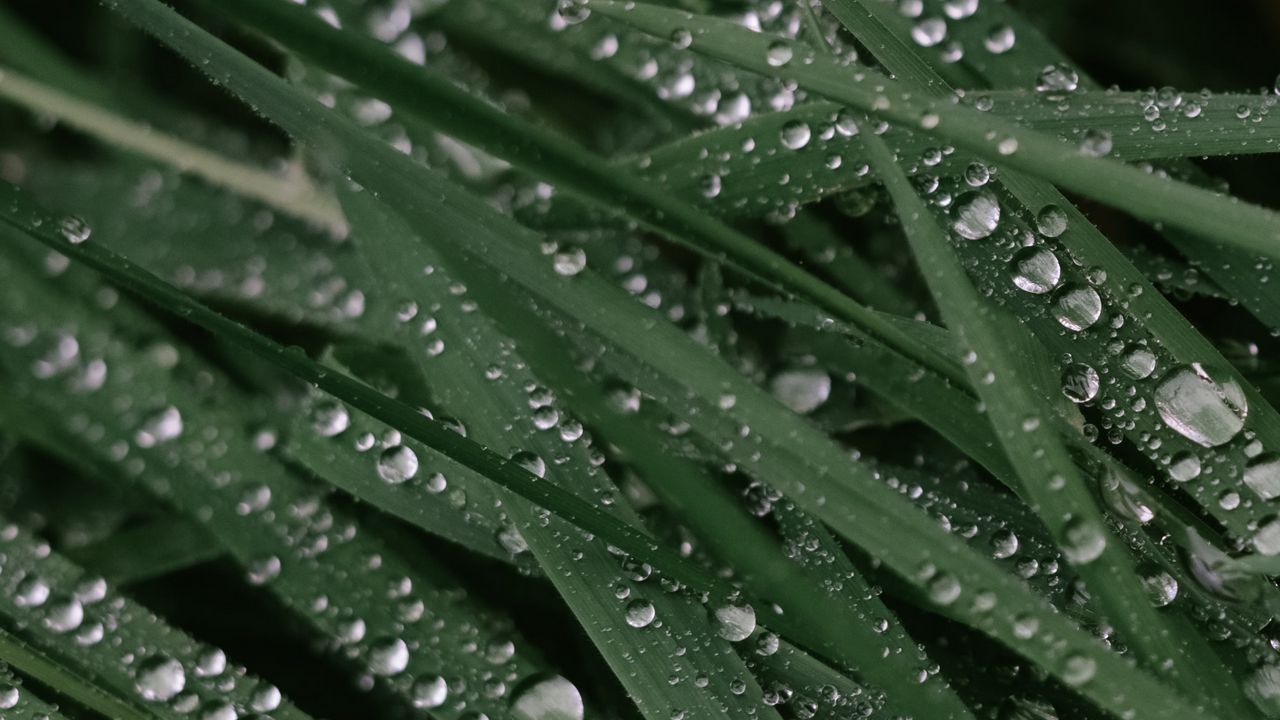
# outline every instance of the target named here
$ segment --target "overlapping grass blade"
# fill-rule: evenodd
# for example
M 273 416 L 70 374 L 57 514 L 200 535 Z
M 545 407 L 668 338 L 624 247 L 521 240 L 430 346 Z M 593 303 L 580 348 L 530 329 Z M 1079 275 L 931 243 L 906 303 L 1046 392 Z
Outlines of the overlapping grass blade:
M 225 683 L 227 678 L 244 675 L 243 669 L 230 665 L 224 651 L 196 641 L 164 623 L 160 618 L 117 594 L 101 577 L 90 574 L 58 555 L 13 524 L 4 525 L 4 592 L 0 594 L 0 614 L 21 632 L 23 640 L 6 634 L 0 641 L 11 664 L 74 699 L 112 718 L 180 718 L 199 708 L 199 712 L 271 712 L 275 717 L 305 720 L 308 716 L 283 699 L 274 684 L 249 676 L 236 678 L 236 683 Z M 62 642 L 72 636 L 76 642 Z
M 851 477 L 849 485 L 824 482 L 827 504 L 808 502 L 806 507 L 903 574 L 911 577 L 935 547 L 957 547 L 952 539 L 927 524 L 889 524 L 876 518 L 882 509 L 901 502 L 862 477 L 841 451 L 802 423 L 775 416 L 777 405 L 750 387 L 736 388 L 736 402 L 728 414 L 758 431 L 756 450 L 767 447 L 769 452 L 743 453 L 744 468 L 783 478 L 783 488 L 806 502 L 798 477 L 811 475 L 823 480 L 829 472 Z M 603 336 L 632 353 L 654 355 L 647 347 L 655 337 L 673 348 L 684 348 L 684 340 L 656 324 L 643 339 L 618 333 L 617 320 L 634 315 L 630 305 L 609 301 L 610 296 L 586 273 L 573 279 L 575 301 L 565 295 L 569 280 L 554 277 L 549 268 L 524 260 L 530 249 L 503 241 L 502 234 L 510 230 L 504 221 L 464 198 L 441 188 L 454 201 L 423 214 L 423 185 L 438 186 L 433 178 L 376 146 L 362 147 L 363 153 L 343 157 L 358 179 L 410 217 L 423 217 L 432 228 L 468 227 L 467 246 L 472 257 L 494 265 L 530 289 L 572 311 Z M 1106 707 L 1196 715 L 1195 711 L 1166 704 L 1147 678 L 1131 673 L 1119 659 L 1101 650 L 1067 622 L 1047 612 L 1043 621 L 1055 626 L 1051 634 L 1067 639 L 1066 645 L 1050 648 L 1019 641 L 1006 624 L 982 621 L 976 613 L 968 619 L 1060 673 L 1065 656 L 1083 654 L 1095 661 L 1101 671 L 1084 690 Z M 248 64 L 221 56 L 218 76 L 235 83 L 237 91 L 250 95 L 261 109 L 319 148 L 332 147 L 333 138 L 360 142 L 343 124 L 311 110 L 278 86 L 265 93 L 253 84 L 270 80 Z M 1011 618 L 1022 611 L 1044 612 L 1046 608 L 1020 585 L 961 548 L 946 553 L 964 567 L 953 568 L 964 588 L 991 588 L 1002 598 L 993 615 Z M 682 350 L 647 359 L 659 368 L 678 369 L 672 377 L 697 390 L 697 403 L 713 413 L 723 394 L 722 369 Z M 390 404 L 381 409 L 409 429 L 467 457 L 473 464 L 509 482 L 527 484 L 527 477 L 462 443 L 433 424 Z M 324 377 L 254 338 L 254 346 L 347 397 L 369 397 L 365 389 L 342 378 Z M 199 59 L 216 47 L 195 29 L 182 24 L 183 48 Z M 185 299 L 148 279 L 134 276 L 151 293 L 192 308 Z M 1145 687 L 1143 708 L 1130 708 L 1128 698 L 1133 687 Z M 80 247 L 69 250 L 81 258 L 106 257 L 100 249 Z M 406 194 L 394 172 L 412 175 L 414 192 Z M 149 23 L 149 7 L 129 6 L 136 19 Z M 584 304 L 579 292 L 596 288 L 602 292 Z M 718 423 L 706 430 L 715 436 L 729 429 Z M 238 329 L 219 324 L 220 331 L 238 335 Z M 796 462 L 817 472 L 796 473 Z M 770 437 L 787 437 L 785 444 L 767 442 Z M 494 243 L 502 243 L 502 253 L 487 251 Z M 113 259 L 96 264 L 104 269 L 116 264 Z M 863 502 L 853 502 L 849 492 L 861 496 Z M 216 319 L 202 316 L 202 322 L 219 323 Z M 838 514 L 831 510 L 834 504 L 842 507 Z
M 1275 212 L 1180 182 L 1160 178 L 1115 161 L 1081 154 L 1076 146 L 963 106 L 910 92 L 903 84 L 867 71 L 858 71 L 795 49 L 796 57 L 784 66 L 773 66 L 768 61 L 770 45 L 787 40 L 751 32 L 723 19 L 694 16 L 640 3 L 591 0 L 591 9 L 660 35 L 674 28 L 687 30 L 693 34 L 691 49 L 759 73 L 790 78 L 811 91 L 906 127 L 918 128 L 988 160 L 1037 176 L 1085 196 L 1120 208 L 1144 220 L 1162 222 L 1272 257 L 1280 253 L 1276 240 L 1280 219 Z
M 546 670 L 540 656 L 511 626 L 462 593 L 448 573 L 423 561 L 411 566 L 350 512 L 326 497 L 328 489 L 303 481 L 255 445 L 248 427 L 229 402 L 235 397 L 230 387 L 214 402 L 180 374 L 183 364 L 135 348 L 111 325 L 7 262 L 3 294 L 7 317 L 20 317 L 38 305 L 42 309 L 31 343 L 0 356 L 10 376 L 30 373 L 63 338 L 73 337 L 80 352 L 58 365 L 46 381 L 11 388 L 5 409 L 55 419 L 51 432 L 34 424 L 22 428 L 34 442 L 56 454 L 87 457 L 111 478 L 133 479 L 192 518 L 198 518 L 246 571 L 250 582 L 260 584 L 322 635 L 330 649 L 357 670 L 372 672 L 381 685 L 409 708 L 426 701 L 443 718 L 462 714 L 460 706 L 505 711 L 511 682 Z M 467 648 L 512 643 L 497 665 Z M 206 451 L 208 437 L 218 441 L 219 454 Z M 447 694 L 431 693 L 422 701 L 423 691 L 445 687 Z
M 7 716 L 13 720 L 65 720 L 66 716 L 59 712 L 56 706 L 46 702 L 32 689 L 24 686 L 4 665 L 0 663 L 0 704 L 6 707 Z
M 1035 294 L 1009 291 L 1007 273 L 995 270 L 1008 261 L 1018 262 L 988 243 L 961 243 L 958 248 L 988 292 L 1004 294 L 1041 340 L 1057 354 L 1069 354 L 1082 365 L 1072 367 L 1094 369 L 1116 364 L 1117 346 L 1128 345 L 1124 353 L 1144 352 L 1144 344 L 1153 339 L 1173 357 L 1156 361 L 1167 373 L 1154 375 L 1174 383 L 1187 367 L 1212 367 L 1215 378 L 1242 387 L 1257 435 L 1271 445 L 1280 444 L 1277 422 L 1280 416 L 1250 384 L 1241 377 L 1211 344 L 1162 297 L 1084 215 L 1051 186 L 1024 174 L 1005 172 L 1000 178 L 1010 197 L 999 197 L 1023 205 L 1027 225 L 1039 225 L 1041 214 L 1052 211 L 1066 223 L 1053 237 L 1077 263 L 1093 269 L 1092 280 L 1123 313 L 1135 320 L 1131 323 L 1112 323 L 1117 336 L 1106 343 L 1097 342 L 1087 333 L 1063 333 L 1060 327 L 1073 324 L 1047 315 Z M 1228 489 L 1194 481 L 1185 487 L 1205 511 L 1220 520 L 1241 543 L 1250 541 L 1257 526 L 1266 522 L 1271 512 L 1265 503 L 1240 503 L 1238 509 L 1222 502 L 1227 493 L 1245 496 L 1268 493 L 1233 482 Z M 1161 437 L 1159 452 L 1148 452 L 1154 462 L 1166 466 L 1175 458 L 1198 458 L 1201 446 L 1165 429 L 1179 420 L 1143 414 L 1141 407 L 1130 407 L 1111 414 L 1112 434 L 1125 433 L 1142 448 L 1144 437 Z M 853 29 L 865 39 L 912 48 L 900 35 L 890 34 L 882 23 Z M 1053 284 L 1061 286 L 1053 300 L 1061 310 L 1063 299 L 1085 287 L 1087 276 L 1073 281 L 1067 268 Z M 1241 455 L 1245 442 L 1217 450 L 1243 473 L 1250 461 Z M 935 85 L 938 76 L 932 70 L 906 77 L 918 88 Z M 1143 402 L 1158 409 L 1160 387 L 1147 386 Z M 888 22 L 901 22 L 881 6 L 868 9 Z M 906 75 L 918 72 L 917 66 L 892 68 Z M 1064 375 L 1073 369 L 1064 367 Z

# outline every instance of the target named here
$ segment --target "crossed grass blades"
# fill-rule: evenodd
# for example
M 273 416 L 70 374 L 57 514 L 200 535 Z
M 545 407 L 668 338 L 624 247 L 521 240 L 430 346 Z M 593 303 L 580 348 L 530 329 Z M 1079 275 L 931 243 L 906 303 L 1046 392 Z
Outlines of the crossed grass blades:
M 0 707 L 5 717 L 242 717 L 623 718 L 1259 718 L 1280 716 L 1280 664 L 1269 624 L 1280 603 L 1270 575 L 1280 572 L 1280 428 L 1268 331 L 1280 328 L 1280 293 L 1270 277 L 1280 241 L 1276 212 L 1234 197 L 1190 158 L 1268 154 L 1276 148 L 1275 94 L 1103 90 L 1015 9 L 994 0 L 673 2 L 329 2 L 112 0 L 82 19 L 87 36 L 114 37 L 117 49 L 94 67 L 68 57 L 36 14 L 0 8 L 0 97 L 10 104 L 0 216 Z M 174 52 L 221 89 L 179 98 L 150 79 L 147 57 Z

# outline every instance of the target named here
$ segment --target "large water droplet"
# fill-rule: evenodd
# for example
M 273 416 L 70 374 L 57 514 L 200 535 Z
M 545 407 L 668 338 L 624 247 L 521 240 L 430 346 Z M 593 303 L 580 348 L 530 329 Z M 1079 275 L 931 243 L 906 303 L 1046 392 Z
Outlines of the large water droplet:
M 1100 318 L 1102 310 L 1102 302 L 1097 292 L 1092 287 L 1072 283 L 1064 286 L 1055 293 L 1052 299 L 1053 313 L 1058 322 L 1067 329 L 1079 332 L 1088 329 Z
M 1075 519 L 1067 522 L 1063 530 L 1065 543 L 1062 548 L 1063 553 L 1070 562 L 1077 565 L 1087 564 L 1098 558 L 1105 550 L 1107 541 L 1105 531 L 1095 523 L 1080 519 Z
M 369 648 L 369 670 L 375 674 L 386 677 L 394 676 L 402 672 L 407 668 L 410 658 L 410 654 L 406 644 L 401 638 L 384 638 L 373 642 Z
M 584 701 L 578 689 L 568 680 L 559 675 L 534 682 L 519 689 L 513 697 L 511 707 L 512 715 L 515 720 L 583 720 L 585 713 Z
M 1201 472 L 1201 461 L 1197 455 L 1189 451 L 1183 451 L 1174 455 L 1171 459 L 1168 467 L 1170 478 L 1177 482 L 1187 482 L 1199 476 Z
M 916 23 L 911 30 L 911 38 L 922 47 L 932 47 L 938 44 L 947 36 L 947 26 L 945 21 L 939 18 L 927 18 Z
M 956 199 L 953 211 L 953 230 L 962 237 L 972 240 L 985 238 L 991 235 L 998 226 L 1001 216 L 1001 208 L 995 195 L 988 190 L 969 191 Z
M 186 684 L 186 676 L 182 664 L 176 660 L 165 656 L 158 655 L 147 658 L 139 665 L 135 679 L 135 688 L 144 700 L 154 702 L 161 702 L 169 700 L 183 690 Z
M 1244 482 L 1256 493 L 1266 501 L 1280 496 L 1280 455 L 1272 453 L 1265 453 L 1253 459 L 1248 463 L 1244 473 Z
M 716 609 L 714 613 L 717 623 L 718 632 L 721 637 L 732 642 L 738 642 L 747 638 L 754 632 L 756 625 L 756 615 L 754 609 L 749 605 L 742 605 L 728 604 Z
M 1076 90 L 1079 84 L 1079 75 L 1074 69 L 1062 63 L 1058 63 L 1044 67 L 1037 79 L 1036 86 L 1037 92 L 1051 99 L 1058 99 Z
M 1069 686 L 1080 686 L 1090 681 L 1096 673 L 1096 661 L 1089 657 L 1079 654 L 1070 654 L 1064 661 L 1062 671 L 1062 680 Z
M 789 149 L 796 150 L 803 148 L 809 143 L 811 136 L 811 130 L 808 124 L 799 120 L 792 120 L 784 124 L 781 130 L 781 140 L 784 146 Z
M 656 616 L 656 610 L 652 603 L 646 600 L 641 599 L 637 599 L 630 602 L 625 609 L 625 618 L 628 625 L 634 628 L 644 628 L 651 624 L 654 620 Z
M 384 481 L 390 484 L 400 484 L 414 477 L 419 469 L 419 462 L 415 452 L 409 447 L 402 445 L 396 445 L 383 451 L 379 457 L 377 464 L 377 472 Z
M 1014 285 L 1027 293 L 1040 294 L 1048 293 L 1056 287 L 1061 277 L 1061 267 L 1057 256 L 1047 248 L 1036 246 L 1021 248 L 1010 261 L 1010 271 Z
M 1161 417 L 1170 428 L 1187 438 L 1205 447 L 1215 447 L 1229 442 L 1243 427 L 1247 414 L 1247 402 L 1240 386 L 1226 373 L 1214 372 L 1212 376 L 1209 370 L 1199 363 L 1173 369 L 1162 381 L 1155 392 L 1155 403 Z M 1221 382 L 1215 380 L 1214 375 L 1224 378 Z
M 412 687 L 412 698 L 415 708 L 428 709 L 437 708 L 444 704 L 448 696 L 448 686 L 444 677 L 437 675 L 420 678 Z
M 775 397 L 794 412 L 801 414 L 806 414 L 818 408 L 828 399 L 832 385 L 831 377 L 822 369 L 805 369 L 787 370 L 779 373 L 773 377 L 770 383 L 771 392 Z
M 135 434 L 135 443 L 142 448 L 151 448 L 162 443 L 170 441 L 180 436 L 183 430 L 183 421 L 179 410 L 172 405 L 165 408 L 146 419 Z
M 1093 400 L 1098 394 L 1100 387 L 1100 380 L 1097 371 L 1089 365 L 1078 363 L 1065 368 L 1062 378 L 1062 391 L 1067 398 L 1076 403 L 1084 403 Z
M 312 426 L 316 433 L 324 437 L 334 437 L 345 431 L 350 425 L 350 416 L 346 408 L 342 403 L 331 400 L 317 402 L 311 413 Z
M 1066 229 L 1068 225 L 1068 217 L 1065 211 L 1055 205 L 1045 206 L 1036 216 L 1036 229 L 1041 235 L 1051 238 L 1059 237 Z

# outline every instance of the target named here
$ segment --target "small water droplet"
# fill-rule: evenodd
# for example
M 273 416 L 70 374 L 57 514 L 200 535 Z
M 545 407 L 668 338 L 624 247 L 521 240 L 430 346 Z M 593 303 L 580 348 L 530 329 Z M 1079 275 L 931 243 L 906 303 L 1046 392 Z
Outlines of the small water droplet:
M 1021 248 L 1010 261 L 1011 274 L 1014 285 L 1025 292 L 1036 294 L 1048 293 L 1056 287 L 1061 277 L 1061 267 L 1057 256 L 1047 248 L 1036 246 Z
M 410 654 L 406 643 L 400 638 L 390 637 L 377 640 L 370 645 L 368 658 L 370 671 L 379 676 L 388 677 L 397 675 L 407 668 L 410 658 Z
M 793 150 L 798 150 L 804 147 L 809 143 L 811 136 L 811 127 L 806 123 L 799 120 L 791 120 L 784 124 L 781 129 L 781 140 L 783 145 L 787 148 Z
M 554 676 L 549 678 L 539 679 L 518 689 L 512 699 L 511 710 L 514 720 L 583 720 L 585 713 L 584 701 L 578 689 L 568 680 L 560 676 Z
M 1036 216 L 1036 227 L 1038 232 L 1045 237 L 1054 238 L 1058 237 L 1067 229 L 1068 219 L 1066 212 L 1061 208 L 1055 205 L 1047 205 Z
M 1062 377 L 1062 391 L 1067 398 L 1076 403 L 1084 403 L 1093 400 L 1098 394 L 1100 387 L 1099 375 L 1095 369 L 1087 364 L 1077 363 L 1066 368 Z
M 1102 310 L 1101 298 L 1092 287 L 1071 283 L 1062 287 L 1052 296 L 1053 315 L 1064 328 L 1079 332 L 1088 329 L 1100 318 Z
M 717 624 L 718 634 L 723 638 L 731 642 L 738 642 L 744 640 L 754 632 L 756 625 L 756 613 L 750 605 L 744 605 L 728 604 L 716 609 L 714 613 Z
M 651 624 L 654 620 L 656 616 L 656 610 L 652 603 L 643 599 L 637 599 L 630 602 L 625 609 L 625 619 L 628 625 L 634 628 L 644 628 Z

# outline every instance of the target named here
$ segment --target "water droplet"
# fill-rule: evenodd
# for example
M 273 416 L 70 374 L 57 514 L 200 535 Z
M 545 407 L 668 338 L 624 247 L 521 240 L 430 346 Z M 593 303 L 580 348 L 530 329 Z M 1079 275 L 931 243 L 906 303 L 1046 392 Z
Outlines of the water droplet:
M 227 659 L 225 654 L 221 649 L 215 648 L 211 648 L 200 654 L 198 658 L 194 669 L 195 673 L 198 677 L 215 677 L 220 675 L 225 671 L 227 664 Z
M 172 440 L 180 436 L 183 430 L 183 421 L 179 410 L 175 407 L 170 405 L 146 419 L 136 433 L 134 439 L 138 447 L 147 449 Z
M 585 269 L 587 264 L 587 256 L 583 249 L 575 247 L 557 252 L 553 257 L 553 267 L 558 276 L 571 277 L 577 275 Z
M 1063 327 L 1078 332 L 1088 329 L 1100 318 L 1102 310 L 1101 298 L 1095 290 L 1089 286 L 1071 283 L 1064 286 L 1055 293 L 1052 299 L 1054 316 Z
M 656 610 L 652 603 L 646 600 L 641 599 L 637 599 L 630 602 L 625 609 L 625 618 L 628 625 L 634 628 L 644 628 L 651 624 L 654 620 L 656 616 Z
M 16 707 L 21 698 L 20 690 L 12 685 L 6 683 L 0 686 L 0 709 L 11 709 Z
M 554 676 L 549 678 L 541 679 L 518 689 L 513 697 L 511 706 L 512 716 L 516 720 L 583 720 L 585 713 L 584 701 L 578 689 L 568 680 L 560 676 Z
M 947 36 L 947 26 L 945 21 L 939 18 L 927 18 L 916 23 L 911 30 L 911 36 L 916 43 L 922 47 L 932 47 L 938 44 Z
M 994 54 L 1002 54 L 1008 51 L 1014 47 L 1016 40 L 1016 36 L 1013 28 L 1007 25 L 1001 25 L 995 27 L 990 30 L 984 40 L 984 45 L 987 50 Z
M 1268 556 L 1280 554 L 1280 516 L 1273 516 L 1261 523 L 1251 541 L 1254 548 L 1259 554 Z
M 1064 543 L 1062 550 L 1065 557 L 1072 563 L 1078 565 L 1086 564 L 1098 558 L 1105 550 L 1107 542 L 1105 532 L 1100 526 L 1095 523 L 1079 519 L 1068 520 L 1063 529 Z
M 1038 246 L 1024 247 L 1014 255 L 1010 263 L 1010 268 L 1013 282 L 1016 287 L 1029 293 L 1040 294 L 1048 293 L 1056 287 L 1061 277 L 1061 267 L 1057 256 L 1046 248 Z
M 342 403 L 332 400 L 325 400 L 315 404 L 311 416 L 313 429 L 319 435 L 326 437 L 334 437 L 345 431 L 350 425 L 350 416 L 346 408 Z
M 1168 468 L 1170 478 L 1177 482 L 1187 482 L 1199 476 L 1201 472 L 1201 461 L 1197 455 L 1189 451 L 1183 451 L 1176 454 L 1171 458 Z
M 1079 83 L 1079 75 L 1073 68 L 1061 63 L 1045 66 L 1037 79 L 1035 88 L 1037 92 L 1051 99 L 1059 99 L 1076 90 Z
M 998 201 L 994 194 L 986 190 L 966 192 L 956 200 L 953 210 L 953 230 L 962 237 L 972 240 L 986 238 L 994 232 L 1000 221 L 1001 209 Z
M 1183 436 L 1205 447 L 1215 447 L 1229 442 L 1243 427 L 1247 414 L 1247 402 L 1240 386 L 1226 373 L 1215 372 L 1211 375 L 1208 369 L 1197 362 L 1171 370 L 1156 389 L 1155 402 L 1158 411 L 1165 424 Z M 1222 382 L 1215 381 L 1213 375 L 1225 378 Z
M 783 145 L 788 149 L 797 150 L 803 148 L 809 143 L 811 136 L 811 130 L 809 125 L 803 121 L 795 120 L 791 120 L 784 124 L 781 129 L 781 140 Z
M 1036 221 L 1037 232 L 1046 237 L 1053 238 L 1058 237 L 1067 229 L 1068 219 L 1066 212 L 1061 208 L 1055 205 L 1048 205 L 1037 214 Z
M 545 461 L 539 456 L 531 452 L 525 451 L 519 451 L 512 456 L 512 461 L 528 472 L 540 478 L 545 478 L 546 466 Z
M 71 597 L 64 597 L 55 600 L 48 608 L 44 621 L 44 626 L 56 633 L 65 633 L 74 630 L 80 626 L 84 618 L 84 612 L 82 604 L 76 599 Z
M 721 637 L 731 642 L 738 642 L 744 640 L 754 632 L 756 625 L 756 613 L 750 605 L 739 605 L 729 604 L 716 609 L 714 613 L 717 623 L 718 632 Z
M 768 64 L 773 67 L 781 67 L 786 65 L 792 60 L 793 54 L 793 50 L 791 44 L 785 41 L 775 41 L 769 45 L 766 57 Z
M 372 643 L 369 648 L 369 670 L 379 676 L 388 677 L 396 675 L 402 672 L 407 668 L 410 658 L 410 654 L 406 644 L 401 638 L 383 638 Z
M 1017 552 L 1019 545 L 1019 541 L 1015 533 L 1009 530 L 1002 530 L 997 532 L 991 537 L 990 544 L 993 559 L 1006 559 L 1013 556 Z
M 972 16 L 977 10 L 979 6 L 979 0 L 946 0 L 943 5 L 943 10 L 947 17 L 954 20 L 964 19 Z
M 949 573 L 943 572 L 933 577 L 928 583 L 927 588 L 929 597 L 931 601 L 941 606 L 949 605 L 955 602 L 960 596 L 962 592 L 962 587 L 958 579 Z
M 770 383 L 770 389 L 774 397 L 798 414 L 808 414 L 826 402 L 829 397 L 832 385 L 831 378 L 824 370 L 816 369 L 800 369 L 783 371 L 774 376 Z
M 377 471 L 382 480 L 389 484 L 400 484 L 414 477 L 419 469 L 419 461 L 415 452 L 407 446 L 397 445 L 384 450 L 380 455 L 377 464 Z
M 1264 500 L 1270 500 L 1280 496 L 1280 455 L 1272 453 L 1265 453 L 1253 459 L 1248 464 L 1244 473 L 1244 482 Z
M 1164 607 L 1170 604 L 1176 599 L 1179 589 L 1178 581 L 1168 573 L 1157 568 L 1152 568 L 1142 573 L 1142 583 L 1152 603 L 1157 607 Z
M 15 589 L 14 603 L 20 607 L 39 607 L 47 601 L 51 592 L 50 587 L 43 579 L 31 573 L 21 580 Z
M 161 702 L 168 701 L 184 689 L 186 682 L 186 676 L 182 664 L 176 660 L 162 655 L 148 657 L 139 665 L 135 679 L 135 688 L 144 700 L 152 702 Z
M 415 682 L 411 690 L 413 703 L 416 708 L 425 709 L 433 709 L 442 706 L 448 698 L 448 686 L 444 677 L 436 675 L 421 678 Z
M 1280 666 L 1268 663 L 1258 668 L 1243 684 L 1244 693 L 1254 705 L 1268 717 L 1275 717 L 1280 716 Z M 1277 87 L 1280 88 L 1280 79 L 1277 79 Z M 1279 88 L 1276 94 L 1280 94 Z
M 1156 367 L 1156 356 L 1152 351 L 1142 345 L 1132 345 L 1125 349 L 1121 362 L 1121 368 L 1134 379 L 1144 379 L 1150 376 Z
M 1080 154 L 1089 157 L 1105 157 L 1111 153 L 1113 146 L 1112 136 L 1110 132 L 1103 130 L 1091 128 L 1082 133 L 1079 148 Z
M 1096 672 L 1096 661 L 1089 657 L 1079 654 L 1071 654 L 1065 658 L 1061 675 L 1063 682 L 1070 686 L 1077 687 L 1083 685 L 1091 680 Z
M 92 233 L 92 229 L 84 219 L 76 216 L 67 216 L 60 221 L 59 226 L 59 231 L 62 237 L 68 242 L 74 245 L 81 244 L 89 239 Z
M 1066 368 L 1062 377 L 1062 391 L 1067 398 L 1076 403 L 1084 403 L 1093 400 L 1099 392 L 1100 386 L 1099 374 L 1089 365 L 1077 363 Z
M 247 568 L 247 579 L 251 585 L 265 585 L 278 576 L 282 568 L 281 560 L 276 556 L 270 555 L 251 562 Z

